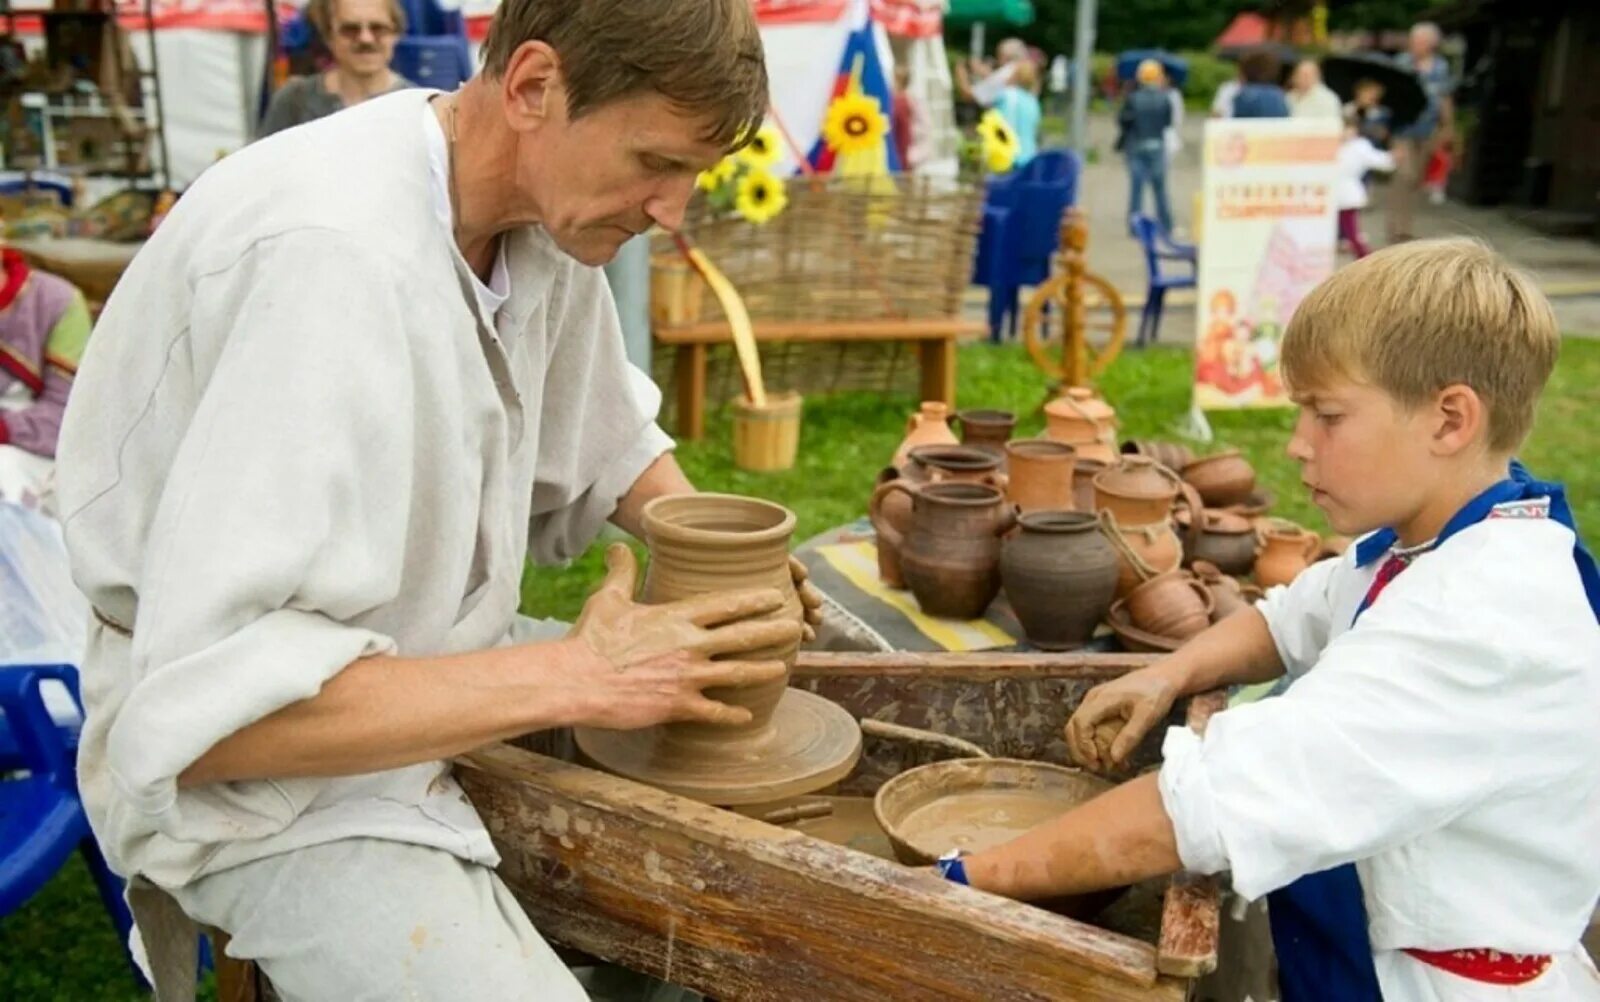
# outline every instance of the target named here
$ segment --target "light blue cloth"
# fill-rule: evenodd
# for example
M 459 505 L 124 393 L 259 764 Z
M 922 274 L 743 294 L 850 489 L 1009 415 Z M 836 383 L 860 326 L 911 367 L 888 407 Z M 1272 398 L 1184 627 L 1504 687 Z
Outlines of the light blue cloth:
M 994 107 L 1007 122 L 1018 141 L 1018 152 L 1014 162 L 1014 169 L 1019 169 L 1027 164 L 1037 154 L 1040 125 L 1042 115 L 1039 99 L 1025 88 L 1009 86 L 1003 90 Z
M 1453 94 L 1454 83 L 1447 61 L 1441 56 L 1435 55 L 1427 71 L 1419 70 L 1408 51 L 1400 54 L 1394 59 L 1397 66 L 1415 73 L 1421 81 L 1428 100 L 1427 106 L 1421 115 L 1411 124 L 1395 133 L 1399 138 L 1425 140 L 1431 137 L 1439 125 L 1441 100 Z

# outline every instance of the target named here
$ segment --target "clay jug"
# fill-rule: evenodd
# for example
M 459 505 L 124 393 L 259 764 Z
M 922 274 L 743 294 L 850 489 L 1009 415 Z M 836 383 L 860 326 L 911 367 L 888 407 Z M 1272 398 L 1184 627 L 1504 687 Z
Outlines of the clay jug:
M 1095 510 L 1106 509 L 1112 511 L 1120 523 L 1140 525 L 1158 522 L 1168 517 L 1181 488 L 1181 481 L 1178 476 L 1148 456 L 1123 455 L 1118 462 L 1102 471 L 1093 478 Z
M 1126 605 L 1130 618 L 1135 626 L 1157 636 L 1186 640 L 1202 631 L 1210 624 L 1214 603 L 1210 591 L 1200 582 L 1184 571 L 1179 570 L 1160 574 L 1140 584 L 1129 593 Z
M 1118 553 L 1119 569 L 1116 597 L 1121 599 L 1143 582 L 1181 566 L 1182 546 L 1170 520 L 1144 525 L 1121 525 L 1112 512 L 1101 510 L 1098 514 L 1107 539 Z
M 1073 487 L 1073 509 L 1091 514 L 1095 512 L 1093 478 L 1109 465 L 1102 460 L 1087 458 L 1079 454 L 1074 464 Z
M 1066 650 L 1087 643 L 1112 602 L 1118 576 L 1118 556 L 1099 529 L 1099 521 L 1091 514 L 1056 510 L 1024 513 L 1020 518 L 1020 531 L 1005 541 L 1000 563 L 1003 588 L 1031 644 L 1045 650 Z
M 1318 558 L 1321 547 L 1320 536 L 1284 519 L 1263 519 L 1258 524 L 1262 549 L 1254 564 L 1254 576 L 1257 584 L 1264 588 L 1290 583 L 1302 571 Z
M 925 613 L 956 619 L 972 619 L 982 615 L 1000 588 L 999 563 L 1001 537 L 1015 525 L 1015 511 L 997 487 L 968 483 L 931 483 L 916 487 L 897 479 L 886 486 L 889 491 L 910 494 L 913 502 L 911 528 L 901 541 L 892 525 L 886 531 L 898 545 L 903 576 Z
M 1187 446 L 1176 443 L 1154 440 L 1126 440 L 1120 445 L 1121 454 L 1143 455 L 1154 459 L 1171 470 L 1180 470 L 1194 459 L 1192 452 Z
M 909 416 L 906 434 L 897 448 L 891 461 L 892 466 L 901 467 L 912 449 L 924 445 L 958 445 L 958 440 L 948 424 L 949 408 L 945 403 L 934 401 L 926 401 L 921 404 L 919 411 Z
M 1224 573 L 1216 566 L 1204 560 L 1195 560 L 1191 569 L 1198 580 L 1205 585 L 1213 600 L 1212 622 L 1216 622 L 1251 604 L 1251 600 L 1245 596 L 1237 579 Z
M 1199 458 L 1187 464 L 1181 471 L 1182 477 L 1196 488 L 1207 506 L 1220 507 L 1248 502 L 1254 489 L 1256 477 L 1255 470 L 1237 449 L 1230 449 L 1223 452 Z
M 666 603 L 710 592 L 752 587 L 776 587 L 786 599 L 782 608 L 767 618 L 799 618 L 802 613 L 789 568 L 789 548 L 797 517 L 779 504 L 753 498 L 707 493 L 662 496 L 648 503 L 642 511 L 643 533 L 651 554 L 641 599 L 648 604 Z M 759 685 L 705 689 L 707 698 L 751 709 L 752 722 L 735 727 L 684 723 L 669 725 L 677 732 L 724 739 L 764 727 L 788 684 L 786 677 Z M 740 655 L 751 660 L 782 660 L 792 668 L 798 643 Z
M 960 436 L 963 445 L 977 448 L 1001 457 L 1003 467 L 1006 459 L 1005 446 L 1012 435 L 1016 422 L 1015 414 L 1009 411 L 990 409 L 968 409 L 957 413 L 956 418 L 960 426 Z
M 1073 446 L 1047 439 L 1019 439 L 1006 444 L 1008 474 L 1007 497 L 1023 512 L 1046 510 L 1064 511 L 1073 508 L 1073 477 L 1076 457 Z
M 1193 526 L 1193 514 L 1186 510 L 1175 513 L 1175 520 L 1184 539 L 1184 558 L 1186 563 L 1208 562 L 1227 575 L 1248 575 L 1254 565 L 1258 547 L 1258 538 L 1254 527 L 1250 520 L 1234 513 L 1217 509 L 1204 509 L 1202 523 L 1198 532 L 1190 532 Z
M 892 526 L 902 538 L 910 530 L 912 505 L 909 495 L 885 491 L 886 483 L 902 478 L 913 484 L 940 482 L 963 482 L 982 483 L 1004 488 L 1005 479 L 999 471 L 1000 459 L 979 449 L 957 445 L 915 447 L 900 470 L 890 467 L 880 472 L 869 507 L 869 518 L 877 535 L 876 544 L 880 577 L 889 587 L 905 588 L 897 547 L 884 532 L 884 525 Z

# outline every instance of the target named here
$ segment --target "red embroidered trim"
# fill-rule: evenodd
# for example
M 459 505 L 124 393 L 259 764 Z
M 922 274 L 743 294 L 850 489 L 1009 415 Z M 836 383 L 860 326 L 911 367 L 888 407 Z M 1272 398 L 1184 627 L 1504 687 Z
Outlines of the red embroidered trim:
M 4 345 L 0 343 L 0 372 L 7 373 L 23 384 L 37 397 L 43 392 L 44 384 L 40 374 L 31 370 L 23 360 Z
M 0 287 L 0 310 L 10 306 L 31 274 L 30 268 L 20 253 L 10 248 L 0 249 L 0 270 L 3 270 L 4 280 Z
M 1449 951 L 1431 951 L 1405 948 L 1405 953 L 1429 965 L 1470 980 L 1493 985 L 1521 985 L 1532 981 L 1544 974 L 1554 962 L 1550 955 L 1524 955 L 1507 953 L 1490 949 L 1465 949 Z
M 9 443 L 10 439 L 9 429 L 3 414 L 0 414 L 0 446 Z

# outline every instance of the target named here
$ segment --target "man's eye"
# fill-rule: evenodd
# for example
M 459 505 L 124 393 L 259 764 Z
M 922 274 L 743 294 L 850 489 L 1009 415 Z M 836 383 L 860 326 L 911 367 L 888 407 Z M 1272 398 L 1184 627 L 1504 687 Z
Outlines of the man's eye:
M 1317 420 L 1325 424 L 1333 424 L 1342 419 L 1343 415 L 1335 413 L 1320 412 L 1315 415 Z

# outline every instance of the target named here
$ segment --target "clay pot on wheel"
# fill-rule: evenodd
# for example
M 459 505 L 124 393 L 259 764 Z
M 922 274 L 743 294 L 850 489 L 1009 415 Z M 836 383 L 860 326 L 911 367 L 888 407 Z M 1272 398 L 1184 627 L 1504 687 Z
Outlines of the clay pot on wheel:
M 1076 456 L 1072 446 L 1046 439 L 1023 439 L 1009 442 L 1006 446 L 1008 475 L 1007 496 L 1023 512 L 1042 510 L 1070 510 L 1073 506 L 1073 478 Z
M 1258 526 L 1262 547 L 1254 566 L 1254 576 L 1257 584 L 1264 588 L 1290 583 L 1302 571 L 1318 558 L 1321 548 L 1321 540 L 1317 534 L 1286 520 L 1269 518 L 1261 520 Z
M 1116 594 L 1120 600 L 1140 584 L 1160 574 L 1179 569 L 1182 559 L 1181 542 L 1169 520 L 1143 525 L 1121 525 L 1110 511 L 1098 512 L 1104 534 L 1118 554 L 1119 573 Z
M 1159 575 L 1139 585 L 1127 597 L 1126 605 L 1133 623 L 1141 629 L 1160 636 L 1187 639 L 1204 630 L 1209 624 L 1214 603 L 1210 593 L 1202 583 L 1183 571 L 1174 571 Z
M 960 426 L 960 436 L 963 445 L 980 449 L 1001 457 L 1003 464 L 1006 458 L 1005 447 L 1015 428 L 1016 418 L 1014 412 L 992 409 L 970 409 L 957 412 L 956 419 Z
M 1154 440 L 1128 440 L 1121 443 L 1120 452 L 1125 455 L 1142 455 L 1153 459 L 1169 469 L 1177 471 L 1193 461 L 1193 452 L 1187 447 L 1177 443 Z
M 1099 521 L 1091 514 L 1065 511 L 1037 511 L 1020 516 L 1021 531 L 1004 542 L 1001 558 L 1001 575 L 1006 594 L 1031 644 L 1045 650 L 1067 650 L 1087 643 L 1112 602 L 1118 575 L 1118 556 L 1100 531 Z
M 948 423 L 949 405 L 935 401 L 924 401 L 919 410 L 908 417 L 906 434 L 894 453 L 891 465 L 897 467 L 902 466 L 912 449 L 924 445 L 958 445 L 958 440 Z
M 910 494 L 913 506 L 911 528 L 902 541 L 892 525 L 885 530 L 899 550 L 902 573 L 924 612 L 937 616 L 958 619 L 972 619 L 982 615 L 1000 588 L 999 560 L 1002 536 L 1015 525 L 1015 511 L 997 487 L 967 483 L 930 483 L 917 488 L 897 479 L 886 486 L 888 491 Z
M 1237 449 L 1230 449 L 1223 452 L 1197 459 L 1186 465 L 1181 472 L 1182 477 L 1196 488 L 1207 506 L 1220 507 L 1247 502 L 1251 497 L 1255 484 L 1256 475 L 1252 466 Z
M 1121 523 L 1140 525 L 1158 522 L 1167 518 L 1180 491 L 1181 482 L 1178 476 L 1147 456 L 1122 456 L 1119 461 L 1094 477 L 1095 510 L 1110 510 Z
M 914 447 L 900 470 L 890 467 L 880 473 L 869 507 L 869 518 L 874 526 L 880 578 L 892 588 L 905 588 L 897 547 L 884 532 L 884 526 L 892 526 L 902 538 L 909 530 L 912 504 L 908 495 L 886 492 L 884 485 L 899 478 L 913 484 L 940 482 L 971 482 L 1003 487 L 1006 479 L 999 471 L 1001 459 L 982 450 L 958 445 Z
M 1250 573 L 1254 565 L 1258 546 L 1257 534 L 1250 520 L 1230 512 L 1216 509 L 1204 509 L 1202 526 L 1198 533 L 1188 533 L 1193 524 L 1193 514 L 1188 511 L 1179 511 L 1174 518 L 1184 539 L 1185 562 L 1191 564 L 1202 561 L 1212 564 L 1224 574 L 1241 575 Z

